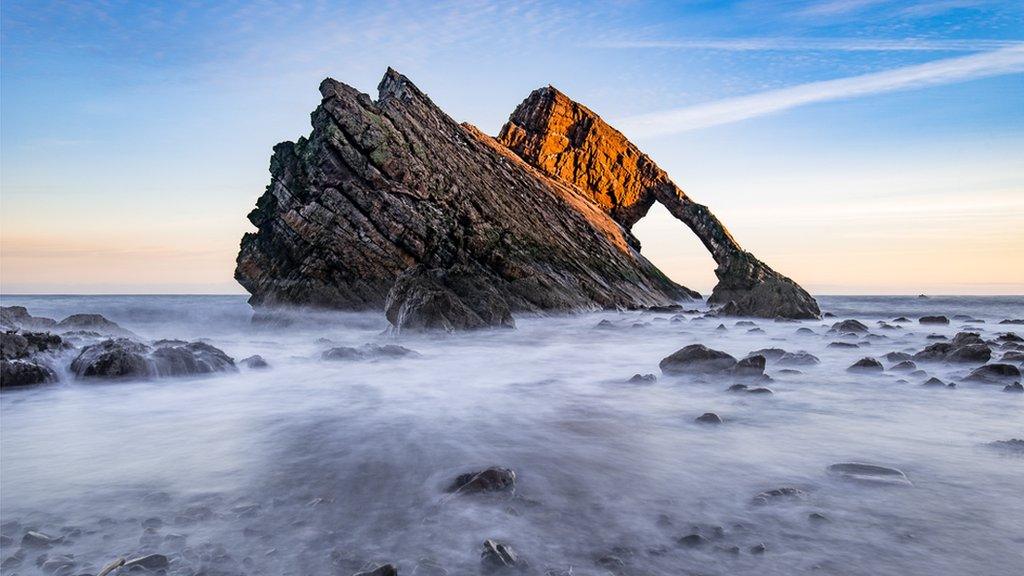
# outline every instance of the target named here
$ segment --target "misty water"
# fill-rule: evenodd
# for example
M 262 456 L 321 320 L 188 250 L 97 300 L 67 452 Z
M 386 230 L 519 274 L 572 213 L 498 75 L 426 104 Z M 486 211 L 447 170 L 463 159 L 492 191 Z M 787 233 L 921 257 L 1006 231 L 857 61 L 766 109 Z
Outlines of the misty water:
M 1024 298 L 821 297 L 822 309 L 838 316 L 821 321 L 790 322 L 754 321 L 759 329 L 695 313 L 605 312 L 562 317 L 518 317 L 518 329 L 439 336 L 404 335 L 396 341 L 422 356 L 381 361 L 329 362 L 319 358 L 331 346 L 392 342 L 381 314 L 303 314 L 290 324 L 254 324 L 243 297 L 8 297 L 3 305 L 26 305 L 32 314 L 59 318 L 78 312 L 98 312 L 145 338 L 204 338 L 237 359 L 259 353 L 272 368 L 206 377 L 106 383 L 77 381 L 66 372 L 58 384 L 0 393 L 0 472 L 5 561 L 17 552 L 22 534 L 30 529 L 65 538 L 47 550 L 26 549 L 21 562 L 5 564 L 3 574 L 45 573 L 39 556 L 73 555 L 69 574 L 94 573 L 116 557 L 158 552 L 171 558 L 168 574 L 349 574 L 390 561 L 404 574 L 478 574 L 483 540 L 509 543 L 527 565 L 524 573 L 621 574 L 800 574 L 1000 575 L 1024 573 L 1024 453 L 990 443 L 1024 437 L 1024 395 L 1002 392 L 1002 386 L 961 381 L 974 365 L 920 364 L 928 374 L 958 387 L 922 387 L 925 376 L 851 374 L 845 369 L 860 357 L 923 349 L 929 334 L 951 335 L 966 328 L 987 338 L 1022 327 L 997 323 L 1024 314 Z M 808 351 L 822 360 L 793 374 L 769 360 L 772 396 L 725 392 L 733 381 L 725 377 L 672 377 L 659 373 L 658 362 L 676 349 L 697 342 L 737 356 L 766 347 Z M 451 495 L 446 489 L 457 475 L 489 466 L 507 466 L 518 473 L 514 492 Z M 856 483 L 827 473 L 829 464 L 854 461 L 897 468 L 905 472 L 913 486 Z M 850 339 L 827 333 L 828 324 L 853 317 L 870 326 L 872 336 Z M 798 487 L 805 496 L 755 506 L 754 495 L 777 487 Z M 953 321 L 948 327 L 917 324 L 924 314 L 965 315 L 984 322 Z M 694 422 L 704 412 L 717 412 L 726 422 L 715 427 Z M 876 322 L 902 316 L 914 321 L 883 331 Z M 705 544 L 688 548 L 677 540 L 693 533 L 706 537 Z M 656 373 L 656 383 L 626 383 L 634 373 Z M 827 347 L 837 339 L 862 345 L 853 349 Z M 615 327 L 595 328 L 605 318 Z

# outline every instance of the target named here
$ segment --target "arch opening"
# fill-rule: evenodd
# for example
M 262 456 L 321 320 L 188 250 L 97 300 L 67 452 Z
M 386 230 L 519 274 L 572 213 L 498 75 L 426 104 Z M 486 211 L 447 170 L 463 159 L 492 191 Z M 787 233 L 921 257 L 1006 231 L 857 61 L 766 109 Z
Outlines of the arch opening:
M 655 202 L 644 217 L 639 220 L 632 228 L 632 233 L 641 242 L 641 254 L 649 260 L 671 279 L 676 282 L 699 292 L 706 298 L 718 282 L 715 272 L 717 265 L 711 255 L 696 234 L 685 224 L 676 218 L 659 202 Z

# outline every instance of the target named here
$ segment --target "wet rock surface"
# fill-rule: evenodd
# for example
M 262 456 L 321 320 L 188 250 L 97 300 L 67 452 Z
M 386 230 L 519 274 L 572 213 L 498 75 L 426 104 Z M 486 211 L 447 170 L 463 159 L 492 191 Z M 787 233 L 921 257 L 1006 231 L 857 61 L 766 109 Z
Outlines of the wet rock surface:
M 736 359 L 727 353 L 709 348 L 699 344 L 693 344 L 685 347 L 664 358 L 658 365 L 665 374 L 707 373 L 722 372 L 734 368 L 737 364 Z
M 866 483 L 903 485 L 910 486 L 911 482 L 903 472 L 897 469 L 877 465 L 851 462 L 830 465 L 827 470 L 832 475 L 847 480 Z
M 324 351 L 321 355 L 321 360 L 336 361 L 381 360 L 404 358 L 415 358 L 421 356 L 418 352 L 397 344 L 366 344 L 361 347 L 335 347 Z
M 504 491 L 512 489 L 515 485 L 516 475 L 514 471 L 508 468 L 492 467 L 479 471 L 466 473 L 457 477 L 449 487 L 449 492 L 466 493 L 474 493 Z

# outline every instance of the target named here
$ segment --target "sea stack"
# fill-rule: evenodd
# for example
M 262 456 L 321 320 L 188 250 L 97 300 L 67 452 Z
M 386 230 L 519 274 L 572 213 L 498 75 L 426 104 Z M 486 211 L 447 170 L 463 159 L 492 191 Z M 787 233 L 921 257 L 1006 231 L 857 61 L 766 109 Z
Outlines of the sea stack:
M 248 217 L 258 230 L 243 237 L 234 276 L 250 293 L 253 307 L 302 306 L 350 310 L 384 310 L 396 330 L 443 328 L 448 330 L 513 325 L 513 313 L 655 307 L 697 298 L 701 295 L 670 280 L 640 253 L 640 244 L 629 230 L 657 200 L 694 231 L 717 260 L 719 283 L 709 301 L 723 305 L 723 313 L 767 317 L 809 318 L 818 316 L 817 303 L 797 285 L 742 250 L 707 208 L 690 200 L 650 159 L 595 114 L 552 88 L 537 90 L 518 107 L 497 139 L 450 118 L 405 77 L 390 68 L 380 83 L 378 100 L 330 78 L 321 82 L 322 103 L 313 113 L 310 137 L 276 145 L 270 162 L 271 182 Z

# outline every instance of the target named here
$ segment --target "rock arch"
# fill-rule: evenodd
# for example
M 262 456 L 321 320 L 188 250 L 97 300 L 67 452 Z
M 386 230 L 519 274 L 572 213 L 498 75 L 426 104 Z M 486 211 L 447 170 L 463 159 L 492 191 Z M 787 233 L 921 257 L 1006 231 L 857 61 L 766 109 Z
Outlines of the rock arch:
M 694 201 L 681 189 L 644 153 L 587 107 L 574 101 L 553 87 L 549 86 L 534 91 L 518 106 L 498 135 L 499 141 L 531 165 L 552 177 L 575 186 L 586 193 L 628 231 L 657 201 L 695 233 L 718 265 L 715 272 L 719 280 L 708 302 L 724 305 L 725 313 L 765 317 L 818 318 L 820 311 L 814 299 L 796 283 L 775 271 L 742 248 L 718 218 L 705 206 Z

